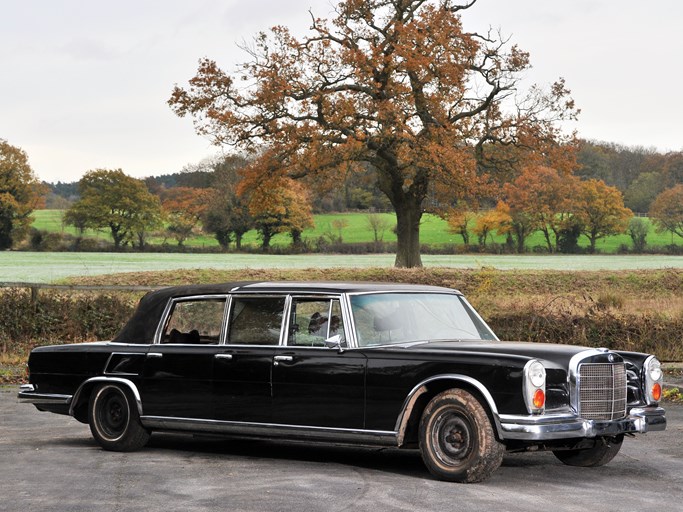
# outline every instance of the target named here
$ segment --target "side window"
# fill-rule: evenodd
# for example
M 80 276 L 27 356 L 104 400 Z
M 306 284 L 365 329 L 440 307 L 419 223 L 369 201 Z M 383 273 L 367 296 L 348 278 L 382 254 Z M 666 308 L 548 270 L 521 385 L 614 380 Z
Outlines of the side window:
M 194 344 L 218 344 L 222 328 L 226 298 L 218 299 L 202 299 L 178 301 L 174 305 L 161 338 L 161 343 Z
M 345 338 L 340 304 L 339 300 L 294 298 L 292 302 L 292 308 L 288 333 L 288 346 L 325 346 L 325 340 L 339 334 L 343 346 Z
M 285 298 L 252 298 L 234 297 L 230 315 L 228 343 L 233 344 L 268 345 L 278 345 L 282 326 Z

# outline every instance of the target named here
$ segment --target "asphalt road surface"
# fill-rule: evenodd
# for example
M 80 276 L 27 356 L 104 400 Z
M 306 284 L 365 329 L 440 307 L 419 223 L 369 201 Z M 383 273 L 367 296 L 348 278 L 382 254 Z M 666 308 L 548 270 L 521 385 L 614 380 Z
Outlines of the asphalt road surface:
M 17 386 L 0 387 L 0 512 L 55 511 L 225 511 L 414 511 L 615 511 L 662 512 L 683 510 L 683 405 L 667 405 L 668 429 L 664 432 L 655 432 L 626 440 L 619 455 L 607 467 L 586 469 L 563 466 L 551 453 L 510 454 L 490 480 L 480 484 L 454 484 L 434 480 L 423 466 L 418 452 L 261 441 L 227 440 L 155 433 L 148 447 L 138 452 L 123 454 L 103 451 L 93 442 L 88 427 L 69 417 L 39 412 L 30 404 L 19 404 L 16 398 Z

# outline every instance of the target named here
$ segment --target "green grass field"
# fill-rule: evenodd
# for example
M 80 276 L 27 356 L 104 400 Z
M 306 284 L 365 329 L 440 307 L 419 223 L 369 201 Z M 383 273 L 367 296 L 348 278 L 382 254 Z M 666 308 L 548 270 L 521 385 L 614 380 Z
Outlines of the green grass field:
M 341 220 L 347 223 L 340 233 L 345 243 L 373 242 L 373 233 L 368 224 L 368 215 L 364 213 L 344 213 L 342 214 L 321 214 L 315 216 L 315 227 L 304 231 L 303 238 L 313 241 L 327 234 L 339 236 L 339 231 L 334 228 L 333 222 Z M 421 225 L 421 243 L 433 246 L 453 245 L 463 246 L 462 237 L 449 233 L 446 221 L 434 215 L 426 214 Z M 37 229 L 53 232 L 61 232 L 73 235 L 77 234 L 75 228 L 62 225 L 62 210 L 39 210 L 34 213 L 35 220 L 32 226 Z M 632 244 L 629 235 L 624 234 L 607 237 L 597 242 L 598 251 L 604 253 L 616 253 L 622 244 L 630 248 Z M 651 224 L 647 240 L 648 246 L 666 246 L 672 243 L 683 244 L 683 238 L 676 236 L 672 239 L 669 233 L 657 233 Z M 189 247 L 217 247 L 218 243 L 212 236 L 203 234 L 191 238 L 184 243 Z M 395 224 L 395 214 L 378 214 L 386 219 L 391 227 L 384 232 L 383 237 L 384 242 L 396 241 L 396 236 L 392 229 Z M 539 232 L 531 236 L 527 241 L 527 247 L 531 249 L 537 246 L 546 247 L 543 235 Z M 261 244 L 255 231 L 251 231 L 244 236 L 243 244 L 256 247 Z M 112 238 L 106 230 L 86 230 L 85 236 L 109 240 Z M 273 237 L 272 246 L 289 245 L 292 239 L 286 234 L 280 234 Z M 505 241 L 504 236 L 493 236 L 488 240 L 501 244 Z M 578 242 L 585 248 L 589 245 L 587 237 L 582 236 Z M 161 244 L 163 239 L 155 236 L 149 241 L 154 244 Z M 166 243 L 173 244 L 177 243 L 169 237 Z M 476 243 L 476 237 L 472 234 L 471 242 Z

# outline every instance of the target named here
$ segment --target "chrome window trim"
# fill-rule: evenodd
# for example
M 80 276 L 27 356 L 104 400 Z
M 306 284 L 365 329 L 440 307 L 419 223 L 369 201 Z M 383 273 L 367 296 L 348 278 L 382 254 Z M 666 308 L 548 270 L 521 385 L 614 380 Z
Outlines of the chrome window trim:
M 379 290 L 357 291 L 347 292 L 346 295 L 351 296 L 377 295 L 390 294 L 408 294 L 421 295 L 425 294 L 430 295 L 447 295 L 464 296 L 459 292 L 454 290 L 450 291 L 448 289 L 426 290 L 414 290 L 402 288 L 395 288 L 397 289 L 385 290 Z
M 285 319 L 288 315 L 288 300 L 289 294 L 285 293 L 279 294 L 270 292 L 261 294 L 252 291 L 249 293 L 234 293 L 230 295 L 230 307 L 226 310 L 225 321 L 224 341 L 223 346 L 232 348 L 247 347 L 274 348 L 281 347 L 283 342 L 283 338 L 286 327 Z M 230 315 L 235 299 L 240 299 L 242 298 L 253 298 L 257 299 L 268 298 L 285 299 L 283 314 L 283 318 L 281 323 L 278 344 L 263 344 L 228 343 L 228 331 L 230 327 Z
M 489 332 L 493 336 L 492 340 L 481 339 L 472 341 L 499 342 L 500 340 L 495 333 L 466 299 L 462 293 L 455 291 L 449 292 L 448 290 L 442 291 L 439 290 L 435 291 L 425 290 L 418 291 L 400 289 L 396 290 L 369 291 L 344 293 L 343 296 L 346 297 L 347 305 L 346 313 L 347 317 L 350 321 L 348 326 L 352 326 L 351 332 L 347 333 L 347 343 L 350 349 L 372 349 L 385 347 L 394 345 L 390 343 L 359 347 L 356 335 L 356 328 L 351 305 L 351 299 L 356 296 L 381 295 L 393 294 L 410 295 L 439 295 L 454 296 L 460 299 L 463 303 L 468 314 L 473 312 L 476 317 Z M 353 336 L 353 346 L 349 340 Z
M 495 333 L 483 318 L 479 314 L 477 310 L 472 306 L 464 295 L 459 295 L 460 299 L 469 309 L 469 313 L 473 314 L 488 330 L 491 335 L 493 336 L 493 340 L 481 340 L 484 341 L 500 341 L 500 340 Z
M 328 309 L 328 318 L 331 318 L 332 305 L 334 300 L 339 300 L 342 311 L 342 316 L 344 317 L 344 312 L 342 304 L 342 300 L 343 294 L 332 294 L 328 292 L 316 294 L 306 292 L 301 294 L 288 294 L 289 301 L 285 304 L 287 309 L 284 321 L 284 338 L 279 346 L 292 349 L 325 349 L 329 350 L 329 348 L 320 346 L 292 345 L 288 345 L 289 333 L 289 329 L 292 311 L 292 305 L 296 299 L 329 300 Z M 330 322 L 328 322 L 327 333 L 327 337 L 329 337 Z M 346 327 L 346 322 L 342 324 Z M 342 318 L 343 323 L 345 318 Z
M 219 343 L 220 346 L 224 346 L 227 345 L 227 334 L 228 330 L 229 316 L 233 301 L 233 294 L 227 296 L 227 301 L 226 299 L 223 321 L 221 328 L 221 333 Z
M 352 313 L 350 293 L 343 293 L 340 298 L 340 303 L 345 323 L 345 332 L 347 345 L 346 350 L 356 350 L 360 348 L 357 342 L 356 329 L 354 317 Z
M 284 310 L 283 315 L 280 332 L 280 336 L 278 346 L 283 347 L 287 345 L 287 341 L 289 336 L 289 328 L 291 315 L 292 303 L 292 296 L 288 293 L 285 298 Z

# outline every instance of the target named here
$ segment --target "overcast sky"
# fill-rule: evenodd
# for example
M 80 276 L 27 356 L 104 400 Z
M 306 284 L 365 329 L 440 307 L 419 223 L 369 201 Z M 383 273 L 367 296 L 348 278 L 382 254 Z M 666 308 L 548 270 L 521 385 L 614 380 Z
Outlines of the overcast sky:
M 176 172 L 221 150 L 194 132 L 190 119 L 176 118 L 166 103 L 175 82 L 182 85 L 194 75 L 199 57 L 210 57 L 229 70 L 247 58 L 237 44 L 276 24 L 289 26 L 295 33 L 303 34 L 309 25 L 309 7 L 316 16 L 327 17 L 333 11 L 329 0 L 119 0 L 110 3 L 90 0 L 0 0 L 0 138 L 24 149 L 37 176 L 46 181 L 76 181 L 88 170 L 99 168 L 121 168 L 129 175 L 140 177 Z M 582 112 L 576 128 L 583 138 L 678 151 L 683 150 L 683 100 L 679 91 L 683 82 L 683 39 L 680 26 L 683 21 L 683 3 L 679 0 L 638 1 L 632 0 L 482 0 L 462 15 L 466 29 L 483 31 L 489 26 L 500 29 L 531 56 L 533 67 L 527 78 L 530 82 L 549 83 L 563 76 Z

